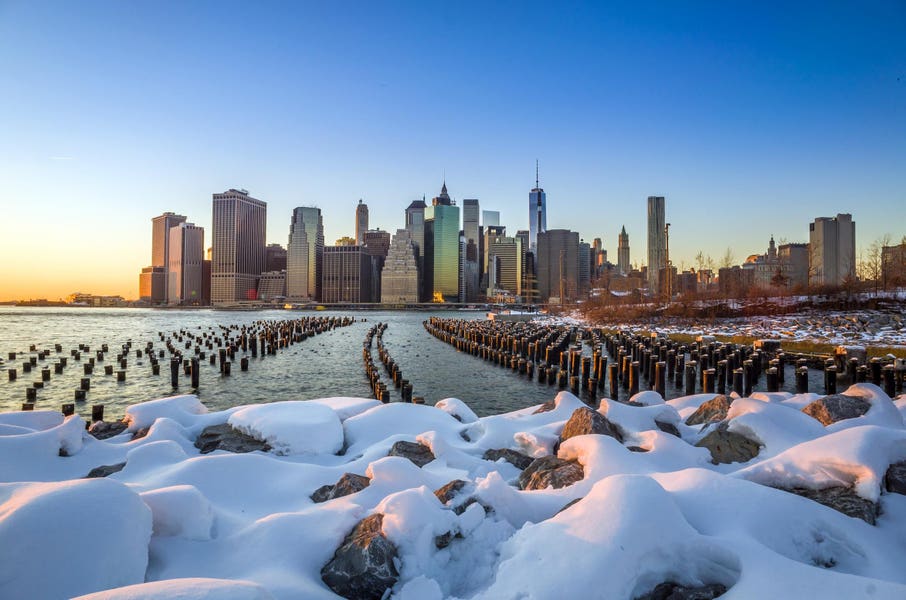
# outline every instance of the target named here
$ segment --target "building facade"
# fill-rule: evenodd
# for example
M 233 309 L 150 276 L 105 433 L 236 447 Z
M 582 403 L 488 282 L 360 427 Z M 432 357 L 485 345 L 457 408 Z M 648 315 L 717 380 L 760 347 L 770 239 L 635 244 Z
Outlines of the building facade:
M 647 249 L 648 259 L 647 267 L 649 292 L 656 295 L 660 293 L 659 278 L 660 270 L 666 267 L 666 241 L 665 198 L 661 196 L 649 196 L 647 200 L 648 210 L 648 245 Z
M 356 208 L 355 223 L 355 230 L 356 234 L 355 241 L 357 245 L 361 245 L 365 243 L 365 232 L 368 231 L 369 215 L 367 204 L 364 204 L 361 198 Z
M 213 304 L 231 303 L 239 301 L 253 300 L 257 299 L 257 281 L 265 266 L 266 212 L 266 203 L 250 196 L 246 190 L 231 189 L 223 193 L 213 195 L 211 293 Z
M 530 191 L 529 198 L 529 246 L 527 250 L 533 253 L 537 252 L 537 245 L 538 235 L 547 231 L 546 218 L 546 195 L 543 189 L 540 187 L 538 170 L 536 162 L 536 186 Z
M 323 248 L 323 303 L 354 303 L 373 302 L 372 289 L 372 263 L 371 258 L 364 250 L 363 246 L 333 246 Z
M 204 229 L 193 224 L 184 222 L 169 229 L 169 250 L 168 287 L 167 302 L 171 305 L 202 305 L 204 301 L 203 278 L 204 246 Z
M 322 264 L 322 256 L 324 249 L 323 223 L 320 209 L 315 207 L 296 207 L 293 212 L 287 248 L 286 291 L 287 298 L 294 300 L 321 300 Z
M 259 300 L 264 301 L 279 301 L 285 299 L 286 295 L 286 270 L 280 270 L 278 271 L 267 271 L 262 273 L 259 281 L 258 294 Z
M 809 246 L 810 252 L 809 285 L 816 286 L 838 286 L 855 279 L 856 264 L 855 243 L 855 224 L 850 214 L 839 214 L 835 217 L 820 217 L 810 224 Z
M 881 250 L 881 284 L 884 289 L 897 288 L 906 285 L 906 238 L 900 245 L 893 246 L 883 246 Z
M 579 233 L 562 229 L 554 229 L 539 234 L 538 239 L 537 264 L 537 284 L 540 302 L 551 302 L 553 298 L 560 303 L 572 301 L 578 298 L 579 278 Z
M 420 288 L 420 301 L 425 301 L 429 300 L 424 289 L 424 281 L 426 268 L 424 263 L 425 245 L 425 215 L 426 203 L 422 200 L 414 200 L 407 208 L 405 212 L 405 228 L 409 233 L 411 242 L 415 249 L 418 268 L 420 275 L 422 288 Z
M 419 302 L 420 276 L 418 268 L 416 247 L 412 241 L 410 232 L 406 229 L 399 229 L 393 237 L 381 274 L 381 293 L 380 302 L 388 304 L 407 304 Z
M 268 244 L 265 249 L 265 271 L 269 272 L 285 270 L 287 262 L 287 251 L 282 245 L 275 243 L 273 244 Z
M 489 285 L 486 293 L 489 300 L 498 295 L 501 290 L 521 298 L 523 291 L 523 251 L 521 238 L 500 236 L 494 238 L 488 249 L 489 257 Z
M 467 302 L 474 302 L 478 300 L 479 284 L 478 246 L 480 242 L 480 227 L 479 223 L 480 215 L 479 201 L 475 199 L 464 199 L 462 208 L 463 212 L 463 233 L 462 262 L 463 268 L 462 279 L 463 300 Z M 476 248 L 471 254 L 469 248 L 470 244 Z
M 631 270 L 629 237 L 624 225 L 618 237 L 617 271 L 621 275 L 627 275 Z
M 139 297 L 141 301 L 156 305 L 166 302 L 168 281 L 167 275 L 167 271 L 164 267 L 152 266 L 148 266 L 143 268 L 139 278 Z
M 444 182 L 440 195 L 432 200 L 432 206 L 425 208 L 425 260 L 424 279 L 428 296 L 432 301 L 457 301 L 460 293 L 460 246 L 459 207 L 453 205 Z

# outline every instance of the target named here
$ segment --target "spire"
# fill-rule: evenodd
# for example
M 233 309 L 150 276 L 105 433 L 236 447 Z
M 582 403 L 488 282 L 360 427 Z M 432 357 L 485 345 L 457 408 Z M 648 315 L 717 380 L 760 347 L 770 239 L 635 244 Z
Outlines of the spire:
M 536 159 L 536 189 L 540 189 L 539 180 L 540 180 L 539 173 L 539 161 L 540 160 Z
M 448 194 L 446 185 L 444 179 L 444 181 L 442 186 L 441 195 L 446 195 Z
M 626 235 L 625 225 L 622 226 L 621 235 Z

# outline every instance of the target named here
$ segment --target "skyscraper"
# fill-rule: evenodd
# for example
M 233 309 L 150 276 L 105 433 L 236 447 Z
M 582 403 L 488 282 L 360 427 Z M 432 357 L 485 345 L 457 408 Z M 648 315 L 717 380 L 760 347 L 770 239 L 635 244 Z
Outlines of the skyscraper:
M 627 275 L 630 271 L 630 253 L 629 238 L 624 225 L 618 237 L 618 252 L 617 256 L 618 266 L 617 264 L 618 272 L 622 275 Z
M 459 298 L 460 248 L 459 207 L 453 205 L 444 182 L 440 195 L 432 200 L 432 205 L 425 209 L 425 272 L 426 290 L 429 299 L 438 299 L 442 296 L 445 301 L 455 301 Z
M 361 301 L 375 302 L 379 301 L 381 294 L 381 275 L 391 243 L 391 236 L 389 232 L 378 229 L 367 231 L 364 236 L 363 252 L 369 257 L 369 263 L 371 271 L 371 285 L 370 289 L 373 293 L 373 297 L 367 300 Z
M 486 293 L 490 299 L 498 290 L 503 290 L 517 296 L 522 296 L 523 251 L 521 238 L 509 237 L 495 237 L 489 248 L 489 288 Z
M 372 283 L 372 260 L 365 252 L 363 246 L 335 246 L 323 248 L 323 303 L 354 303 L 373 302 Z
M 547 231 L 546 222 L 546 194 L 541 187 L 540 189 L 538 164 L 536 160 L 536 184 L 529 194 L 529 246 L 528 250 L 535 254 L 537 250 L 537 239 L 539 234 Z
M 463 272 L 462 277 L 464 297 L 465 302 L 475 302 L 478 298 L 479 272 L 477 249 L 480 241 L 479 224 L 480 211 L 478 199 L 463 199 L 463 232 L 464 240 L 462 256 Z M 467 250 L 471 245 L 475 248 L 471 254 Z
M 293 212 L 287 250 L 287 269 L 286 285 L 288 298 L 300 300 L 320 300 L 322 259 L 324 244 L 323 223 L 320 209 L 313 207 L 296 207 Z
M 666 261 L 665 198 L 660 196 L 648 196 L 648 277 L 649 291 L 653 294 L 660 294 L 659 282 L 660 278 L 660 271 L 666 267 Z
M 405 227 L 409 232 L 411 241 L 414 247 L 416 254 L 416 259 L 421 279 L 421 285 L 424 285 L 425 272 L 426 270 L 424 263 L 425 243 L 425 213 L 426 205 L 423 200 L 414 200 L 405 211 Z M 421 288 L 420 293 L 420 301 L 424 301 L 428 300 L 425 290 Z
M 392 239 L 381 276 L 381 303 L 417 303 L 419 299 L 420 280 L 416 256 L 416 250 L 411 238 L 410 232 L 406 229 L 399 229 Z
M 266 215 L 266 203 L 250 196 L 246 190 L 231 189 L 223 193 L 213 194 L 212 261 L 212 278 L 211 287 L 212 303 L 216 304 L 257 299 L 257 278 L 263 272 L 265 263 Z
M 204 229 L 193 224 L 184 222 L 169 229 L 168 303 L 172 305 L 202 305 L 203 299 Z
M 820 217 L 810 224 L 809 245 L 810 250 L 809 285 L 818 286 L 837 286 L 855 278 L 855 224 L 850 214 L 839 214 L 835 217 Z
M 275 244 L 268 244 L 265 249 L 266 261 L 265 271 L 280 271 L 286 269 L 287 257 L 287 251 L 282 245 L 274 243 Z
M 365 233 L 368 229 L 369 215 L 367 204 L 363 203 L 361 198 L 356 208 L 355 222 L 356 240 L 356 245 L 363 245 Z
M 164 273 L 163 285 L 162 289 L 154 289 L 154 282 L 160 283 L 160 278 L 145 278 L 148 289 L 144 290 L 150 294 L 147 298 L 154 298 L 150 301 L 167 301 L 169 290 L 166 273 L 169 268 L 169 230 L 174 227 L 186 221 L 186 217 L 172 212 L 166 212 L 159 216 L 152 218 L 152 260 L 150 266 L 162 268 Z M 154 273 L 153 268 L 146 273 Z M 140 277 L 140 287 L 142 281 Z
M 493 226 L 500 226 L 500 212 L 498 211 L 482 210 L 482 224 L 484 227 Z
M 579 236 L 578 232 L 560 229 L 554 229 L 539 234 L 538 239 L 537 266 L 537 284 L 541 302 L 549 302 L 553 296 L 561 303 L 576 299 L 579 285 Z

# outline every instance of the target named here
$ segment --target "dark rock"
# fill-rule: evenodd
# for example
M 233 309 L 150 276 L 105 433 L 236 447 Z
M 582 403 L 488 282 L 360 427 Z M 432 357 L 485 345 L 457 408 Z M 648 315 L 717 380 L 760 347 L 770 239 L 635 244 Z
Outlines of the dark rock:
M 511 449 L 489 449 L 483 454 L 483 459 L 495 462 L 501 458 L 522 471 L 532 463 L 533 459 L 526 455 Z
M 393 561 L 398 557 L 396 548 L 381 532 L 383 514 L 376 513 L 360 521 L 347 536 L 332 558 L 321 570 L 321 578 L 329 588 L 342 597 L 366 600 L 380 600 L 388 588 L 392 588 L 400 576 Z
M 623 436 L 617 427 L 598 412 L 587 407 L 583 407 L 575 410 L 565 425 L 561 433 L 560 438 L 561 442 L 575 436 L 590 434 L 598 434 L 611 436 L 621 442 L 623 441 Z
M 760 449 L 760 445 L 740 434 L 729 431 L 728 425 L 725 421 L 719 425 L 696 444 L 697 447 L 704 447 L 710 451 L 712 458 L 712 463 L 717 464 L 723 463 L 746 462 L 757 456 Z
M 335 485 L 324 485 L 317 489 L 310 497 L 316 503 L 323 502 L 356 493 L 366 488 L 370 485 L 370 478 L 352 473 L 344 473 Z
M 722 421 L 726 419 L 732 400 L 725 395 L 721 394 L 699 406 L 697 410 L 685 420 L 686 425 L 699 425 Z
M 642 452 L 640 453 L 648 452 L 649 450 L 639 446 L 627 446 L 627 450 L 631 452 Z
M 888 492 L 906 495 L 906 461 L 902 461 L 890 465 L 885 476 L 885 487 Z
M 826 426 L 841 420 L 858 417 L 866 413 L 870 407 L 870 403 L 861 398 L 839 394 L 819 398 L 802 409 L 802 412 L 811 416 Z
M 655 424 L 659 430 L 679 438 L 681 438 L 680 432 L 676 426 L 671 423 L 662 421 L 655 421 Z
M 726 586 L 719 584 L 710 584 L 702 586 L 690 587 L 685 586 L 672 582 L 665 582 L 658 585 L 650 592 L 636 598 L 636 600 L 712 600 L 725 594 L 727 590 Z
M 580 502 L 584 497 L 579 497 L 581 498 L 576 498 L 572 500 L 562 507 L 556 514 L 562 513 L 574 505 Z
M 548 412 L 555 410 L 556 406 L 555 401 L 549 401 L 540 405 L 532 414 L 538 414 Z
M 434 455 L 430 448 L 418 443 L 403 441 L 399 441 L 393 444 L 388 456 L 397 456 L 407 458 L 419 467 L 422 467 L 435 459 Z
M 107 477 L 107 476 L 121 471 L 125 466 L 127 462 L 123 462 L 110 465 L 103 465 L 92 469 L 84 478 L 96 478 Z
M 89 426 L 88 433 L 97 439 L 102 440 L 110 438 L 120 434 L 127 429 L 127 425 L 121 421 L 110 422 L 96 421 Z
M 780 489 L 807 498 L 851 517 L 861 519 L 871 525 L 875 525 L 879 510 L 878 505 L 857 495 L 852 488 L 839 486 L 817 490 L 804 488 Z
M 150 431 L 150 427 L 145 427 L 136 431 L 131 438 L 133 442 L 134 441 L 146 437 Z
M 457 479 L 449 482 L 440 488 L 434 491 L 434 494 L 442 504 L 446 505 L 453 499 L 457 492 L 458 492 L 466 485 L 466 481 Z
M 541 490 L 550 487 L 556 489 L 568 486 L 584 478 L 584 469 L 579 463 L 560 459 L 555 456 L 546 456 L 535 460 L 522 473 L 518 480 L 518 487 L 523 490 Z
M 228 423 L 206 427 L 197 438 L 194 445 L 204 454 L 217 450 L 224 450 L 237 453 L 245 453 L 255 451 L 269 451 L 270 447 L 264 442 L 255 439 L 234 429 Z

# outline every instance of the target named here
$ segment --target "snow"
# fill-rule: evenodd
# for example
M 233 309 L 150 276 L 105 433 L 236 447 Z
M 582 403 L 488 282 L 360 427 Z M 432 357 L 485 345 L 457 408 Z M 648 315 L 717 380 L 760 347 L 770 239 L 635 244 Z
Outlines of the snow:
M 826 598 L 906 598 L 906 540 L 906 496 L 886 492 L 884 480 L 889 465 L 906 459 L 906 398 L 891 400 L 875 385 L 858 383 L 843 392 L 870 402 L 867 414 L 825 427 L 800 409 L 821 396 L 757 393 L 733 401 L 728 414 L 729 429 L 759 443 L 760 455 L 745 463 L 712 465 L 709 450 L 693 445 L 716 425 L 688 427 L 682 421 L 715 394 L 699 394 L 666 402 L 653 391 L 637 394 L 634 406 L 604 399 L 596 409 L 622 431 L 624 442 L 602 435 L 578 435 L 560 443 L 559 434 L 574 411 L 586 404 L 563 391 L 540 413 L 537 406 L 479 419 L 460 399 L 448 398 L 436 407 L 341 397 L 238 407 L 209 413 L 194 396 L 186 395 L 133 405 L 126 413 L 130 431 L 148 430 L 142 438 L 123 435 L 100 442 L 85 432 L 84 420 L 47 411 L 0 413 L 0 598 L 89 598 L 93 600 L 252 600 L 338 597 L 321 581 L 320 571 L 355 524 L 372 513 L 383 513 L 382 532 L 396 548 L 399 579 L 387 596 L 397 599 L 602 597 L 633 599 L 667 580 L 690 586 L 719 583 L 728 587 L 727 598 L 822 596 Z M 584 478 L 565 488 L 523 491 L 515 485 L 520 471 L 504 460 L 483 460 L 485 451 L 504 447 L 538 458 L 552 453 L 583 466 Z M 783 489 L 843 486 L 881 507 L 875 526 Z M 270 444 L 271 452 L 200 454 L 193 441 L 205 427 L 224 423 Z M 370 485 L 356 493 L 316 504 L 309 496 L 322 485 L 336 483 L 345 472 L 368 477 Z M 386 456 L 391 446 L 401 440 L 427 445 L 437 458 L 421 468 L 406 458 Z M 433 492 L 456 478 L 466 483 L 453 502 L 443 505 Z M 102 479 L 82 479 L 95 466 L 122 464 L 125 468 Z M 659 430 L 657 422 L 675 425 L 681 438 Z

